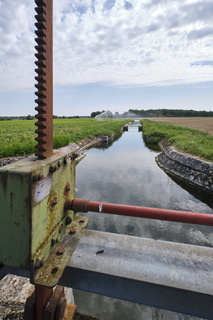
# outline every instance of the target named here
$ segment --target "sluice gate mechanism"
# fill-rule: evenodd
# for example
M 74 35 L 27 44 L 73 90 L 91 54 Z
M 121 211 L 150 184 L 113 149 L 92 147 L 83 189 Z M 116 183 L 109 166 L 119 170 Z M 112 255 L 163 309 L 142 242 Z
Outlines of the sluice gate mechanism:
M 194 213 L 93 202 L 83 199 L 75 199 L 75 176 L 76 164 L 80 156 L 77 149 L 67 147 L 53 151 L 52 124 L 52 93 L 52 0 L 35 0 L 36 8 L 36 67 L 36 102 L 37 150 L 35 155 L 0 168 L 0 201 L 1 205 L 0 220 L 0 278 L 9 273 L 27 276 L 35 287 L 34 293 L 27 299 L 25 307 L 25 320 L 59 320 L 72 319 L 75 315 L 75 306 L 67 304 L 64 294 L 64 286 L 178 312 L 208 319 L 213 319 L 213 268 L 213 248 L 169 242 L 90 230 L 86 230 L 87 217 L 78 214 L 78 212 L 94 211 L 100 214 L 105 212 L 110 214 L 129 215 L 138 217 L 207 225 L 213 226 L 213 215 Z

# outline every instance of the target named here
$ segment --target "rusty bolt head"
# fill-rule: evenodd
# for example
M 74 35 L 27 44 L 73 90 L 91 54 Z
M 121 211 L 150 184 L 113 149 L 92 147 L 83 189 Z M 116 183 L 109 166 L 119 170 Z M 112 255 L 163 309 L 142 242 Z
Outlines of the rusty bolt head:
M 68 182 L 65 186 L 64 191 L 64 195 L 67 196 L 70 190 L 71 190 L 70 185 Z
M 69 229 L 69 234 L 72 235 L 76 233 L 76 228 L 73 227 Z
M 59 247 L 56 252 L 58 256 L 59 255 L 63 255 L 65 251 L 65 247 Z

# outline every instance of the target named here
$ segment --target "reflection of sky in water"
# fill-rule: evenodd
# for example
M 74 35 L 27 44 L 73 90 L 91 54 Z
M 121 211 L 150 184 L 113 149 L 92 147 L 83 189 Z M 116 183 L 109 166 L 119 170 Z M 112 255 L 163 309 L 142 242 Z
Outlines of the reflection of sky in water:
M 87 151 L 87 156 L 77 165 L 77 197 L 91 200 L 142 206 L 191 211 L 199 212 L 212 213 L 212 209 L 194 197 L 189 193 L 178 185 L 159 168 L 155 161 L 156 152 L 148 149 L 144 144 L 141 133 L 135 132 L 125 132 L 120 139 L 115 142 L 107 149 L 91 149 Z M 173 241 L 196 243 L 207 245 L 213 245 L 213 241 L 210 227 L 194 226 L 189 225 L 128 217 L 106 215 L 108 214 L 87 213 L 90 218 L 89 228 L 134 235 Z M 192 232 L 199 229 L 199 233 Z
M 156 152 L 149 150 L 144 144 L 141 133 L 135 132 L 125 132 L 120 139 L 116 141 L 107 149 L 91 149 L 87 151 L 87 156 L 77 165 L 77 197 L 84 198 L 94 201 L 99 201 L 134 205 L 200 212 L 212 213 L 213 211 L 210 207 L 201 202 L 179 186 L 158 167 L 155 161 Z M 89 218 L 89 223 L 88 228 L 92 229 L 164 240 L 196 244 L 209 246 L 213 246 L 213 235 L 210 227 L 183 224 L 164 221 L 160 221 L 95 213 L 89 212 L 87 214 Z M 93 314 L 108 320 L 117 320 L 160 319 L 187 320 L 198 319 L 193 317 L 168 311 L 131 303 L 126 301 L 118 300 L 83 292 L 74 291 L 76 303 L 80 312 L 89 314 Z

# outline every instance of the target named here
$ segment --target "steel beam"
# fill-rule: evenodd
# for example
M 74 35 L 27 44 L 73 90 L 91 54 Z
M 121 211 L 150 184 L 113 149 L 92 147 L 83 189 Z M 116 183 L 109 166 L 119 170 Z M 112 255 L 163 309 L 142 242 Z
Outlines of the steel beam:
M 208 319 L 212 319 L 213 311 L 213 293 L 212 286 L 213 272 L 212 268 L 213 262 L 213 249 L 205 247 L 148 239 L 88 230 L 85 230 L 84 235 L 81 239 L 61 279 L 60 284 L 81 290 L 130 301 L 176 312 L 204 318 Z
M 212 267 L 213 263 L 213 248 L 190 245 L 123 235 L 107 233 L 98 231 L 85 230 L 83 235 L 70 261 L 63 274 L 59 284 L 68 287 L 120 299 L 193 316 L 208 319 L 212 319 L 213 311 L 213 292 L 212 287 L 213 271 Z M 0 278 L 9 273 L 29 277 L 29 271 L 22 270 L 9 267 L 3 267 L 0 271 Z

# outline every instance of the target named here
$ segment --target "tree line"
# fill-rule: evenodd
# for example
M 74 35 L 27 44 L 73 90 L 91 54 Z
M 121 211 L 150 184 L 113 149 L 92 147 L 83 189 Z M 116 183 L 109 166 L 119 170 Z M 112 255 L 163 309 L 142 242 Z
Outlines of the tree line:
M 128 113 L 134 114 L 138 117 L 212 117 L 213 115 L 213 111 L 197 111 L 193 110 L 173 109 L 149 109 L 147 110 L 129 109 Z

